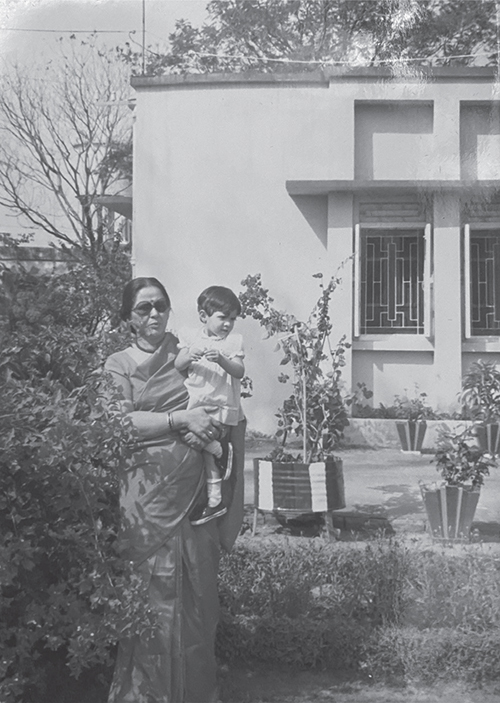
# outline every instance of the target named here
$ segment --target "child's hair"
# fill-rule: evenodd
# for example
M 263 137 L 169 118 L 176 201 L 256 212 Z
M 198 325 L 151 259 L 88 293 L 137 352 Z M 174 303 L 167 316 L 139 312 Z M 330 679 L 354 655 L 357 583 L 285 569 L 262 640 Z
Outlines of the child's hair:
M 238 316 L 241 315 L 241 304 L 238 298 L 233 291 L 228 288 L 221 286 L 210 286 L 203 291 L 199 296 L 197 300 L 198 311 L 203 311 L 210 316 L 216 312 L 221 312 L 225 314 L 229 314 L 234 311 Z

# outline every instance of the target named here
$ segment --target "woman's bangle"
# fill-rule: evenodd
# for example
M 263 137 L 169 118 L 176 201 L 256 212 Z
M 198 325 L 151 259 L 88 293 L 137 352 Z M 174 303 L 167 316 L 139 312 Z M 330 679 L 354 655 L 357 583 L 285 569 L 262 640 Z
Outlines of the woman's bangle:
M 172 413 L 168 413 L 167 415 L 168 427 L 170 431 L 170 432 L 174 432 L 174 428 L 173 424 Z

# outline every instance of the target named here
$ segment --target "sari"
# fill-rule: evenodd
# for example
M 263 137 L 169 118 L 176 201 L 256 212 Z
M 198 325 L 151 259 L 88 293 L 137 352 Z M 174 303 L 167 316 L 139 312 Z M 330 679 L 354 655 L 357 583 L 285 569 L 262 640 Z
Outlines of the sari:
M 201 453 L 184 444 L 179 436 L 171 435 L 140 442 L 135 446 L 131 463 L 120 475 L 121 529 L 119 547 L 124 557 L 131 560 L 147 581 L 150 603 L 158 619 L 154 636 L 128 638 L 119 643 L 116 665 L 108 703 L 212 703 L 217 700 L 216 663 L 214 649 L 219 612 L 217 576 L 221 544 L 228 551 L 240 529 L 243 511 L 243 446 L 244 424 L 234 432 L 233 497 L 223 521 L 214 520 L 201 526 L 192 526 L 188 516 L 197 502 L 204 499 L 206 487 Z M 186 408 L 188 400 L 183 377 L 174 367 L 178 340 L 168 332 L 162 345 L 144 361 L 137 362 L 127 350 L 111 355 L 104 366 L 123 395 L 125 411 L 169 412 Z

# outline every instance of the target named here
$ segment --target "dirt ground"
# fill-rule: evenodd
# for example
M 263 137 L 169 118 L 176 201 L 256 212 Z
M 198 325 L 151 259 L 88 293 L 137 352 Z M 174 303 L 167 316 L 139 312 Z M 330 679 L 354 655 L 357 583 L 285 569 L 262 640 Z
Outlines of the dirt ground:
M 500 684 L 486 689 L 467 690 L 462 686 L 451 684 L 441 684 L 431 687 L 414 685 L 403 688 L 394 688 L 384 685 L 371 683 L 337 673 L 319 672 L 293 672 L 289 670 L 273 671 L 250 669 L 239 669 L 226 672 L 222 680 L 221 699 L 224 703 L 463 703 L 497 703 L 500 699 Z

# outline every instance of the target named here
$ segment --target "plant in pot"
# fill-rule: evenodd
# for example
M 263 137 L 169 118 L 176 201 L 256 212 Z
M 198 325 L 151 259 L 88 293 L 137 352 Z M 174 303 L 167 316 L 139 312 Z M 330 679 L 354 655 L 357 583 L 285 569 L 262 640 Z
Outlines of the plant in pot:
M 291 368 L 290 373 L 280 373 L 278 380 L 283 383 L 290 383 L 293 391 L 277 412 L 278 424 L 276 435 L 277 445 L 269 457 L 255 460 L 255 499 L 254 532 L 257 510 L 271 510 L 283 525 L 291 526 L 310 523 L 313 532 L 329 511 L 345 507 L 342 462 L 333 452 L 349 422 L 340 391 L 340 378 L 347 343 L 342 338 L 334 348 L 330 343 L 331 323 L 329 309 L 331 297 L 340 280 L 334 277 L 325 285 L 321 274 L 316 274 L 320 287 L 320 295 L 308 319 L 300 322 L 295 316 L 275 308 L 267 290 L 262 287 L 260 274 L 246 277 L 242 284 L 246 288 L 240 295 L 243 316 L 254 317 L 266 330 L 267 336 L 278 336 L 278 349 L 284 355 L 280 363 Z M 301 440 L 301 451 L 293 453 L 286 444 L 293 436 Z M 317 514 L 322 515 L 321 520 L 316 519 Z
M 478 360 L 472 364 L 463 379 L 462 388 L 462 402 L 466 411 L 474 422 L 477 441 L 481 447 L 492 455 L 497 455 L 500 450 L 500 372 L 493 361 Z
M 435 418 L 435 414 L 431 407 L 427 404 L 427 394 L 423 392 L 419 393 L 416 385 L 416 390 L 415 397 L 411 398 L 407 395 L 401 396 L 396 395 L 393 407 L 397 430 L 403 452 L 420 454 L 421 452 L 427 426 L 426 420 Z
M 442 478 L 441 484 L 432 487 L 421 484 L 421 492 L 429 522 L 433 539 L 444 540 L 469 540 L 470 530 L 480 494 L 480 489 L 484 482 L 484 478 L 495 464 L 494 458 L 474 443 L 474 436 L 470 427 L 463 431 L 455 433 L 443 431 L 439 433 L 435 457 L 436 467 Z

